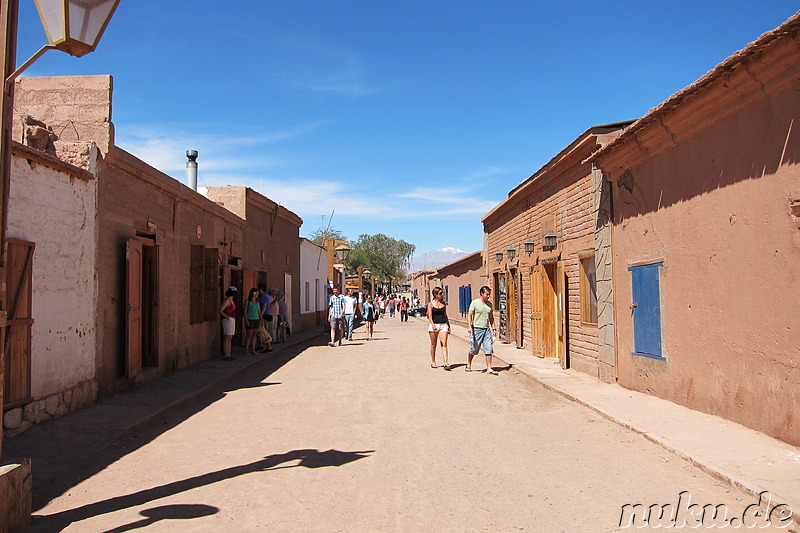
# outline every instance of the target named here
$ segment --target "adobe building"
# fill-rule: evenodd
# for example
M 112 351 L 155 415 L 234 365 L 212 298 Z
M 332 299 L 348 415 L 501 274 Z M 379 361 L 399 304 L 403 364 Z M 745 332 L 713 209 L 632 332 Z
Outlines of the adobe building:
M 44 146 L 32 141 L 33 147 L 12 142 L 12 161 L 7 233 L 8 257 L 5 282 L 9 290 L 9 316 L 5 332 L 8 340 L 2 424 L 4 435 L 11 437 L 42 421 L 58 417 L 92 403 L 96 399 L 95 357 L 97 303 L 96 255 L 97 237 L 96 182 L 94 175 L 86 170 L 62 161 L 37 146 Z M 35 138 L 37 125 L 29 125 L 30 139 Z
M 231 284 L 241 288 L 236 298 L 237 306 L 242 305 L 248 291 L 261 283 L 285 293 L 289 324 L 293 331 L 300 322 L 300 242 L 299 229 L 303 222 L 299 216 L 250 188 L 241 186 L 203 187 L 200 192 L 217 204 L 244 220 L 245 224 L 244 237 L 246 243 L 240 268 L 231 270 Z M 237 325 L 237 335 L 235 339 L 240 341 L 244 330 L 242 318 Z
M 327 253 L 326 249 L 305 238 L 300 238 L 300 329 L 308 329 L 325 325 L 327 319 Z
M 613 271 L 619 384 L 740 423 L 795 445 L 800 445 L 800 276 L 800 52 L 800 15 L 796 15 L 775 30 L 767 33 L 649 112 L 589 159 L 610 180 L 613 197 Z
M 420 305 L 425 305 L 432 300 L 431 290 L 438 285 L 437 271 L 434 269 L 415 271 L 412 275 L 411 284 L 411 292 L 413 296 L 419 299 Z
M 612 299 L 611 278 L 605 271 L 608 239 L 600 195 L 600 176 L 586 160 L 595 151 L 612 140 L 630 121 L 590 128 L 535 173 L 510 192 L 507 198 L 483 217 L 486 266 L 489 277 L 487 285 L 492 288 L 499 339 L 528 350 L 535 356 L 560 359 L 563 367 L 582 371 L 608 382 L 614 382 L 613 318 L 610 307 L 603 308 L 602 302 Z
M 112 78 L 108 76 L 75 76 L 54 78 L 24 78 L 17 80 L 15 107 L 19 117 L 32 117 L 52 133 L 48 150 L 59 159 L 89 171 L 95 176 L 97 211 L 96 295 L 75 295 L 79 298 L 96 298 L 95 376 L 99 395 L 110 394 L 130 387 L 137 382 L 185 368 L 220 355 L 221 331 L 218 311 L 223 291 L 232 277 L 231 272 L 241 269 L 244 247 L 245 221 L 177 181 L 153 168 L 115 145 L 111 112 Z M 22 128 L 19 119 L 15 127 L 15 138 L 21 138 Z
M 462 325 L 466 325 L 466 318 L 471 301 L 478 297 L 480 288 L 486 284 L 486 279 L 483 260 L 481 251 L 477 251 L 470 254 L 437 269 L 437 278 L 440 283 L 440 287 L 445 291 L 445 300 L 448 304 L 448 317 L 450 321 Z

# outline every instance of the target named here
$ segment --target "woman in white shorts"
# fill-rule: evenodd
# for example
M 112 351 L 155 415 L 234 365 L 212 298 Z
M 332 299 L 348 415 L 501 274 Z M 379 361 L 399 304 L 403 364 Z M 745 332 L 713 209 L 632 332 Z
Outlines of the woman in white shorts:
M 236 305 L 234 301 L 234 297 L 237 292 L 236 286 L 231 286 L 226 290 L 225 298 L 219 310 L 222 319 L 223 341 L 223 360 L 235 360 L 231 355 L 231 350 L 232 340 L 235 333 L 235 316 Z
M 427 311 L 427 316 L 429 323 L 428 331 L 431 342 L 430 350 L 431 362 L 431 368 L 437 368 L 436 361 L 436 350 L 437 338 L 442 347 L 444 363 L 443 368 L 449 372 L 450 366 L 448 362 L 448 350 L 447 341 L 450 330 L 449 319 L 446 312 L 446 303 L 444 300 L 444 292 L 441 288 L 437 287 L 432 290 L 433 301 L 428 304 Z

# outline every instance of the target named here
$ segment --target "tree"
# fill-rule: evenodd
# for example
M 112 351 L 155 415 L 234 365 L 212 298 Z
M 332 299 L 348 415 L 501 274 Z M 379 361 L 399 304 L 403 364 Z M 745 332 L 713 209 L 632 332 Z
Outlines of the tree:
M 333 228 L 319 228 L 310 233 L 309 239 L 316 244 L 321 246 L 325 246 L 325 239 L 332 238 L 339 240 L 347 240 L 347 238 L 340 230 Z
M 415 245 L 389 237 L 383 234 L 372 235 L 362 234 L 357 241 L 351 244 L 351 250 L 346 264 L 348 274 L 356 274 L 358 267 L 370 268 L 374 279 L 385 279 L 392 278 L 403 279 L 406 275 L 406 268 L 415 249 Z

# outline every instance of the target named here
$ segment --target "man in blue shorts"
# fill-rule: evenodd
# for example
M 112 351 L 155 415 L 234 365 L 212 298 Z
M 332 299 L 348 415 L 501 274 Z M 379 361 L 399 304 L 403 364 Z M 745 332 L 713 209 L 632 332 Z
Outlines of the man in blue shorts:
M 470 348 L 468 354 L 468 363 L 465 369 L 468 373 L 472 371 L 472 360 L 482 346 L 486 359 L 486 370 L 490 374 L 495 375 L 499 374 L 492 368 L 493 338 L 496 334 L 491 302 L 491 290 L 487 285 L 480 288 L 480 296 L 471 302 L 467 318 L 467 329 L 470 335 Z

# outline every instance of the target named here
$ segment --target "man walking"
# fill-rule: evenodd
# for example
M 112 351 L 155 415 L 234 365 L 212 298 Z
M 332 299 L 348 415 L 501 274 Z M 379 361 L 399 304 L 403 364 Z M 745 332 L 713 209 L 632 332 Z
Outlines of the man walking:
M 467 317 L 467 329 L 470 336 L 470 348 L 468 354 L 468 363 L 465 369 L 468 373 L 472 371 L 472 360 L 482 346 L 486 359 L 486 371 L 490 374 L 495 375 L 499 374 L 492 368 L 493 338 L 496 334 L 492 309 L 490 301 L 491 295 L 491 290 L 487 285 L 480 288 L 480 297 L 471 302 Z
M 329 308 L 328 319 L 331 331 L 331 340 L 328 344 L 329 346 L 334 347 L 336 341 L 337 333 L 339 333 L 339 345 L 342 346 L 344 311 L 344 297 L 339 294 L 339 288 L 337 287 L 332 288 L 333 293 L 329 298 L 328 306 Z
M 352 296 L 352 289 L 347 289 L 346 294 L 343 298 L 344 302 L 344 336 L 348 341 L 352 341 L 354 321 L 357 308 L 357 302 L 356 298 Z
M 399 304 L 400 314 L 400 318 L 401 322 L 408 322 L 408 315 L 409 303 L 406 297 L 402 297 Z

